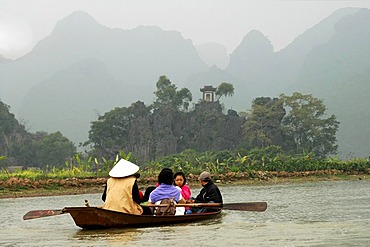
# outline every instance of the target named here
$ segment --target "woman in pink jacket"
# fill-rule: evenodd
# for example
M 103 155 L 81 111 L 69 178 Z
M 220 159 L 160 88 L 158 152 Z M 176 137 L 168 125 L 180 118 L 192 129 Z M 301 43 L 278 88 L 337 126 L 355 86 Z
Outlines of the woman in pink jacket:
M 190 187 L 187 185 L 185 174 L 182 172 L 176 172 L 174 175 L 174 180 L 173 184 L 181 191 L 182 198 L 183 197 L 186 201 L 190 199 L 191 195 Z M 191 211 L 189 207 L 186 207 L 183 214 L 191 214 Z M 176 210 L 179 211 L 179 208 Z

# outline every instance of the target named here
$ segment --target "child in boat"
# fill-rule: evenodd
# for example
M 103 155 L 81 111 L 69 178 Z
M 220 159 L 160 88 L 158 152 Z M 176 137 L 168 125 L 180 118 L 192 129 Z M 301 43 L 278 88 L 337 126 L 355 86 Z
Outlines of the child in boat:
M 182 196 L 186 201 L 190 199 L 191 197 L 191 192 L 190 188 L 187 183 L 185 175 L 183 172 L 176 172 L 174 175 L 174 180 L 173 184 L 180 190 Z M 191 214 L 192 212 L 190 209 L 190 207 L 182 208 L 184 207 L 179 207 L 178 209 L 177 207 L 176 213 L 183 214 Z
M 159 186 L 152 191 L 149 196 L 148 205 L 152 205 L 159 204 L 164 199 L 169 199 L 173 198 L 174 202 L 177 203 L 186 203 L 186 201 L 182 196 L 180 190 L 176 188 L 173 184 L 173 173 L 172 169 L 166 168 L 162 169 L 162 170 L 158 176 L 158 180 Z

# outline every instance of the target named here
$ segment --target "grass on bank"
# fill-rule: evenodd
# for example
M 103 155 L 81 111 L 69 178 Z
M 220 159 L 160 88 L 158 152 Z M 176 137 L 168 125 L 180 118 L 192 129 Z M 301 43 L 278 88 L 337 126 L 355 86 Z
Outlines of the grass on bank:
M 310 182 L 333 181 L 368 180 L 370 179 L 370 175 L 368 174 L 349 175 L 345 174 L 337 174 L 333 175 L 316 175 L 301 177 L 275 177 L 267 180 L 245 179 L 235 179 L 227 181 L 215 181 L 218 186 L 222 189 L 223 186 L 238 186 L 242 185 L 253 186 L 264 186 L 291 183 L 305 183 Z M 52 186 L 40 188 L 27 188 L 23 186 L 15 186 L 11 188 L 5 188 L 0 185 L 0 199 L 11 198 L 49 196 L 68 195 L 89 194 L 102 193 L 104 188 L 101 184 L 78 187 L 72 187 Z M 192 181 L 189 186 L 193 189 L 200 189 L 201 187 L 197 181 Z M 146 187 L 146 185 L 139 182 L 140 189 L 144 191 Z
M 215 181 L 220 181 L 220 185 L 237 184 L 268 184 L 290 182 L 332 180 L 367 179 L 370 172 L 370 164 L 369 159 L 359 158 L 348 160 L 341 160 L 335 157 L 319 159 L 310 154 L 291 156 L 283 155 L 278 147 L 271 146 L 263 149 L 230 151 L 209 151 L 201 153 L 191 150 L 187 150 L 179 154 L 167 156 L 155 161 L 145 164 L 140 164 L 140 172 L 141 176 L 139 180 L 142 186 L 155 183 L 157 176 L 163 167 L 168 167 L 175 171 L 183 171 L 187 176 L 189 182 L 199 187 L 196 177 L 205 170 L 212 174 Z M 53 194 L 65 194 L 76 193 L 80 194 L 87 191 L 100 191 L 102 185 L 108 177 L 109 171 L 120 158 L 132 161 L 137 164 L 136 160 L 132 160 L 131 153 L 126 154 L 121 150 L 114 160 L 102 158 L 81 158 L 79 154 L 73 157 L 62 167 L 47 166 L 43 168 L 33 168 L 18 170 L 11 172 L 3 167 L 0 171 L 0 195 L 19 194 L 49 194 L 49 190 Z M 0 156 L 1 164 L 6 164 L 6 156 Z M 81 182 L 83 180 L 90 180 Z
M 369 174 L 370 168 L 370 163 L 369 159 L 361 158 L 357 158 L 349 160 L 341 160 L 337 158 L 332 158 L 316 159 L 309 154 L 298 156 L 286 156 L 279 153 L 266 154 L 266 150 L 262 153 L 257 153 L 246 155 L 229 151 L 197 153 L 188 151 L 175 155 L 167 156 L 147 164 L 141 164 L 140 174 L 144 178 L 156 177 L 162 168 L 168 167 L 175 171 L 182 171 L 186 174 L 199 174 L 205 170 L 214 175 L 226 175 L 232 173 L 245 173 L 252 178 L 255 176 L 259 177 L 259 172 L 282 173 L 296 173 L 320 171 L 340 171 L 337 173 L 360 174 Z M 110 170 L 121 157 L 130 161 L 131 153 L 127 155 L 120 151 L 120 158 L 118 154 L 115 160 L 109 160 L 102 158 L 100 163 L 96 158 L 81 159 L 78 154 L 66 162 L 65 166 L 57 168 L 53 166 L 47 166 L 43 169 L 39 168 L 32 168 L 17 170 L 10 172 L 3 167 L 0 172 L 0 181 L 5 181 L 12 177 L 27 179 L 34 181 L 45 179 L 97 178 L 102 177 L 107 177 Z

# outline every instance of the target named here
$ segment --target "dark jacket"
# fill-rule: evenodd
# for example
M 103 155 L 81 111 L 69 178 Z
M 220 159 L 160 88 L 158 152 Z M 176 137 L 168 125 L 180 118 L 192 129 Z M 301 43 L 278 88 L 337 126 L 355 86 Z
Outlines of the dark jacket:
M 219 203 L 223 203 L 223 201 L 222 196 L 218 187 L 210 180 L 206 185 L 204 185 L 199 194 L 196 198 L 195 201 L 195 203 L 206 203 L 210 202 Z

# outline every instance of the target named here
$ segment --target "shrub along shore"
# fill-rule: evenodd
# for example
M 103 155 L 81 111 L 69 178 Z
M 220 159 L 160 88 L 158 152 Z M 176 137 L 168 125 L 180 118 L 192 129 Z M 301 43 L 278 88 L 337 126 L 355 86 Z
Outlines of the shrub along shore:
M 5 180 L 0 180 L 0 198 L 10 198 L 29 197 L 48 196 L 81 194 L 102 193 L 108 177 L 92 177 L 80 178 L 76 177 L 68 178 L 48 178 L 32 179 L 13 176 L 9 173 L 9 178 Z M 363 180 L 370 179 L 370 169 L 366 172 L 353 171 L 353 172 L 337 170 L 331 170 L 310 171 L 298 172 L 272 172 L 260 171 L 238 172 L 231 172 L 213 175 L 213 181 L 221 187 L 226 186 L 248 185 L 252 186 L 257 185 L 269 185 L 285 183 L 295 183 L 325 181 L 352 180 Z M 138 180 L 139 188 L 144 191 L 147 186 L 155 185 L 157 178 L 154 176 L 141 176 Z M 192 189 L 201 188 L 197 180 L 198 175 L 188 174 L 187 179 Z
M 370 179 L 370 160 L 366 158 L 356 158 L 349 160 L 341 160 L 335 157 L 325 158 L 316 158 L 311 154 L 288 156 L 281 153 L 280 147 L 270 146 L 262 149 L 255 149 L 248 151 L 224 151 L 199 153 L 190 150 L 176 155 L 163 157 L 162 159 L 145 164 L 140 164 L 140 177 L 138 181 L 140 189 L 145 190 L 145 188 L 156 184 L 157 176 L 163 167 L 167 167 L 175 171 L 183 171 L 186 175 L 188 182 L 192 188 L 200 187 L 197 177 L 203 171 L 210 171 L 214 182 L 221 186 L 246 184 L 251 185 L 268 185 L 282 183 L 330 180 Z M 136 160 L 131 160 L 131 153 L 126 154 L 121 150 L 114 159 L 96 158 L 89 157 L 81 158 L 79 154 L 73 157 L 62 167 L 24 168 L 12 171 L 2 168 L 0 172 L 0 198 L 8 198 L 32 196 L 40 196 L 93 193 L 101 193 L 108 178 L 108 174 L 111 169 L 120 158 L 125 159 L 137 164 Z M 0 161 L 6 162 L 6 156 L 0 156 Z

